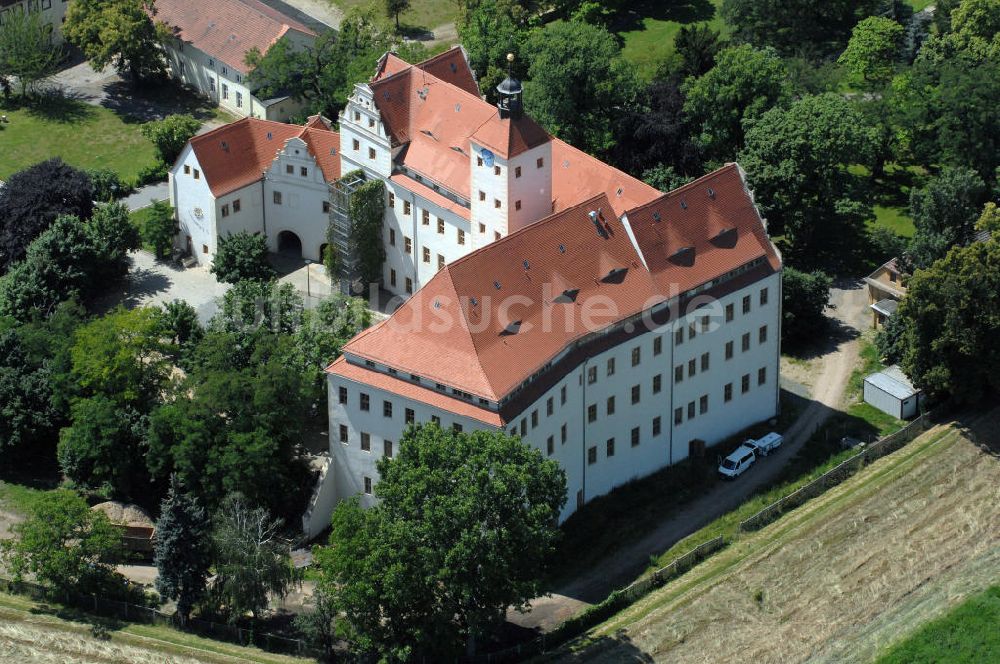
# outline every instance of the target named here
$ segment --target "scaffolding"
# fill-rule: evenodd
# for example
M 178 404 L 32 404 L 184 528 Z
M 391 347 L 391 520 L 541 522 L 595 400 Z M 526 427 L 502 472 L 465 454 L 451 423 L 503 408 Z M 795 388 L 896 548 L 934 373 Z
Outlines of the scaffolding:
M 366 181 L 361 173 L 350 173 L 331 185 L 330 240 L 338 257 L 339 274 L 331 275 L 331 279 L 339 282 L 341 293 L 349 295 L 359 295 L 365 289 L 360 268 L 360 259 L 353 242 L 353 221 L 350 215 L 351 200 L 356 189 Z

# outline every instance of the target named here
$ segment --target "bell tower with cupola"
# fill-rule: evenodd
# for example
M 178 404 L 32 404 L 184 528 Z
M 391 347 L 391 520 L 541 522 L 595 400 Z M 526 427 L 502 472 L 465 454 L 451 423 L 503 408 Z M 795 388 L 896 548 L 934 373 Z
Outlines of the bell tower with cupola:
M 522 95 L 523 91 L 521 82 L 512 76 L 511 67 L 514 60 L 513 53 L 507 53 L 508 71 L 508 75 L 496 88 L 498 95 L 498 101 L 497 105 L 499 109 L 501 118 L 515 120 L 520 118 L 523 112 L 522 99 Z

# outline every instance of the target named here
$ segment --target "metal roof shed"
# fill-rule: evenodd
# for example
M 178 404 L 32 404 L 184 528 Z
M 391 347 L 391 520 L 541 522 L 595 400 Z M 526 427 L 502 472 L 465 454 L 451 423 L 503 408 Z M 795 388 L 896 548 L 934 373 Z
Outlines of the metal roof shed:
M 863 387 L 865 402 L 894 417 L 901 419 L 909 419 L 917 414 L 920 400 L 922 396 L 920 391 L 915 388 L 898 366 L 894 365 L 882 371 L 872 374 L 865 378 Z

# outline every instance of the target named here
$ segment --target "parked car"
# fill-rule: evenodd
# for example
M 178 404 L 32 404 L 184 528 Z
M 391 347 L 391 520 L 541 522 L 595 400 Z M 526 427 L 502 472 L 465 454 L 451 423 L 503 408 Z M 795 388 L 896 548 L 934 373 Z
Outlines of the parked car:
M 753 448 L 743 444 L 721 462 L 718 468 L 719 475 L 724 479 L 734 479 L 750 468 L 756 462 L 756 454 Z
M 771 432 L 757 440 L 751 439 L 746 440 L 743 445 L 753 449 L 758 457 L 762 456 L 766 456 L 782 445 L 783 438 L 779 433 Z

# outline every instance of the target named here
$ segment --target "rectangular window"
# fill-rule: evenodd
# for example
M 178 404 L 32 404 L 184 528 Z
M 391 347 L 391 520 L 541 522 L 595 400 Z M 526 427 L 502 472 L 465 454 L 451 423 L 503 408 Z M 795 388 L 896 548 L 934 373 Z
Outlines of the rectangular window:
M 370 439 L 370 434 L 366 432 L 361 432 L 361 438 L 360 447 L 362 451 L 370 451 L 371 440 Z
M 404 412 L 404 419 L 407 424 L 415 422 L 415 414 L 413 410 L 414 409 L 406 408 Z
M 495 241 L 497 241 L 501 239 L 501 234 L 499 231 L 495 231 L 494 235 L 495 239 Z
M 614 456 L 615 450 L 615 438 L 609 438 L 606 442 L 606 453 L 609 458 Z
M 567 440 L 567 426 L 564 422 L 561 426 L 561 444 L 565 444 Z
M 383 446 L 384 456 L 387 458 L 393 458 L 393 442 L 388 440 L 383 441 Z
M 539 421 L 539 413 L 537 409 L 534 409 L 531 414 L 531 428 L 533 429 L 537 428 Z
M 464 230 L 458 228 L 457 233 L 457 241 L 459 245 L 464 245 L 465 243 L 465 234 Z
M 368 150 L 368 157 L 371 161 L 376 159 L 376 151 L 375 149 L 370 147 Z
M 688 335 L 689 339 L 694 339 L 697 334 L 697 327 L 695 322 L 691 322 L 688 326 Z
M 687 417 L 689 420 L 694 418 L 696 413 L 696 405 L 694 401 L 688 402 L 687 411 Z
M 547 455 L 551 457 L 554 453 L 554 438 L 552 435 L 547 437 L 546 445 Z
M 321 205 L 322 213 L 327 214 L 329 214 L 331 207 L 331 205 L 329 201 L 322 201 Z
M 674 411 L 674 424 L 677 425 L 681 424 L 683 421 L 683 407 L 677 407 Z
M 727 383 L 724 387 L 724 402 L 729 402 L 732 400 L 733 388 L 733 383 Z
M 759 343 L 764 344 L 767 340 L 767 327 L 766 325 L 759 328 Z
M 588 423 L 594 423 L 597 419 L 597 404 L 592 404 L 588 406 Z
M 308 175 L 308 168 L 303 166 L 301 167 L 300 168 L 300 176 L 305 177 L 309 176 Z
M 760 294 L 759 299 L 760 306 L 764 306 L 768 304 L 768 289 L 769 288 L 765 287 L 760 290 Z
M 594 366 L 592 366 L 587 368 L 587 383 L 592 384 L 596 383 L 597 377 L 597 368 Z
M 193 169 L 193 178 L 196 180 L 200 179 L 200 171 L 197 169 Z
M 484 164 L 482 157 L 477 157 L 477 166 L 483 166 L 483 162 Z
M 749 295 L 743 297 L 742 302 L 742 313 L 745 314 L 749 313 L 751 308 L 751 300 Z
M 438 219 L 437 217 L 437 232 L 440 234 L 444 234 L 445 230 L 445 223 L 443 219 L 439 217 Z
M 636 366 L 640 363 L 641 359 L 641 348 L 638 346 L 632 349 L 631 357 L 632 367 Z
M 364 488 L 364 492 L 367 496 L 372 494 L 372 480 L 369 476 L 364 476 L 363 479 Z
M 521 437 L 525 437 L 527 434 L 527 419 L 522 417 L 520 424 L 520 433 Z
M 348 392 L 346 387 L 342 386 L 338 388 L 338 402 L 341 404 L 346 404 L 348 400 Z
M 404 201 L 403 208 L 404 215 L 410 215 L 411 213 L 412 207 L 410 201 Z
M 359 393 L 359 403 L 361 411 L 370 411 L 370 396 L 366 393 Z
M 521 200 L 516 200 L 515 203 L 515 210 L 517 210 L 517 211 L 521 210 L 522 205 Z
M 359 111 L 354 111 L 354 121 L 356 122 L 360 122 L 360 120 L 361 116 Z
M 725 306 L 725 322 L 730 322 L 734 320 L 734 303 L 730 303 Z
M 348 426 L 341 424 L 343 425 L 339 425 L 339 439 L 341 443 L 348 443 Z
M 611 357 L 613 358 L 608 358 L 606 366 L 606 372 L 607 376 L 612 376 L 615 372 L 615 358 Z
M 242 108 L 242 102 L 243 98 L 242 93 L 238 91 L 237 93 L 236 91 L 236 104 L 238 108 Z
M 360 148 L 360 144 L 358 139 L 353 139 L 352 144 L 353 150 L 358 152 Z
M 373 128 L 375 124 L 375 122 L 374 118 L 369 118 L 368 121 L 368 126 L 369 128 Z
M 758 385 L 762 385 L 766 383 L 766 367 L 761 367 L 758 371 Z
M 282 193 L 279 191 L 274 191 L 272 198 L 274 205 L 282 205 Z
M 703 373 L 709 370 L 710 360 L 710 355 L 707 351 L 701 355 L 700 362 L 700 368 Z
M 701 324 L 701 329 L 699 330 L 703 333 L 709 331 L 710 320 L 709 316 L 702 316 L 700 320 Z
M 423 247 L 422 252 L 423 262 L 430 263 L 431 257 L 431 253 L 428 247 Z
M 396 246 L 396 234 L 395 229 L 394 229 L 389 228 L 389 240 L 390 246 Z
M 515 178 L 520 178 L 521 176 L 521 168 L 522 167 L 519 166 L 515 167 Z
M 549 397 L 546 402 L 546 416 L 552 416 L 554 411 L 554 401 L 552 397 Z
M 445 259 L 443 255 L 438 254 L 437 257 L 437 268 L 438 270 L 442 269 L 445 265 Z
M 567 389 L 565 385 L 560 388 L 560 401 L 561 405 L 565 405 L 567 398 Z
M 744 393 L 748 392 L 750 387 L 750 378 L 749 374 L 746 374 L 741 377 L 741 392 Z
M 684 375 L 684 369 L 683 365 L 677 365 L 675 368 L 675 375 L 674 379 L 675 383 L 679 383 L 683 381 Z
M 652 386 L 652 390 L 653 394 L 657 394 L 661 392 L 662 386 L 662 374 L 657 374 L 653 376 Z
M 293 174 L 294 172 L 294 165 L 290 164 L 286 164 L 286 174 Z
M 640 442 L 640 427 L 634 427 L 631 431 L 631 446 L 634 447 L 638 446 Z
M 423 209 L 421 213 L 422 225 L 429 225 L 430 217 L 429 210 Z
M 742 351 L 745 352 L 750 349 L 750 333 L 746 333 L 742 335 L 741 344 Z
M 441 423 L 441 421 L 440 417 L 436 415 L 431 415 L 431 423 L 440 427 Z
M 588 465 L 591 465 L 597 462 L 597 450 L 596 446 L 591 446 L 588 450 Z
M 388 195 L 388 207 L 393 208 L 394 210 L 395 202 L 395 195 L 394 193 L 390 191 Z
M 186 164 L 184 166 L 184 174 L 190 174 L 191 170 L 191 169 L 190 165 Z
M 453 423 L 452 427 L 453 431 L 457 433 L 461 433 L 463 431 L 463 427 L 461 424 L 457 423 Z
M 390 282 L 391 286 L 395 287 L 397 283 L 397 277 L 395 269 L 391 269 L 390 272 Z
M 404 235 L 404 252 L 409 256 L 412 252 L 412 239 Z
M 653 418 L 652 423 L 652 435 L 656 436 L 660 435 L 661 431 L 661 418 L 662 417 L 658 416 Z
M 383 413 L 384 417 L 391 418 L 393 413 L 392 406 L 392 402 L 385 400 L 383 403 Z
M 485 224 L 481 223 L 480 222 L 478 226 L 479 228 L 479 232 L 480 234 L 484 234 L 486 232 L 486 228 Z
M 224 218 L 229 216 L 229 206 L 230 205 L 226 204 L 221 207 L 221 216 Z
M 228 99 L 228 95 L 229 89 L 227 84 L 223 83 L 222 86 L 222 95 L 223 99 Z
M 607 415 L 610 416 L 614 414 L 615 410 L 615 397 L 610 395 L 607 399 L 606 405 Z
M 699 414 L 706 414 L 708 411 L 708 395 L 702 395 L 699 400 Z
M 480 190 L 478 193 L 479 201 L 481 201 L 481 202 L 486 200 L 486 195 L 484 191 Z
M 413 281 L 411 277 L 407 277 L 405 281 L 405 290 L 407 294 L 412 294 L 413 290 Z
M 536 159 L 536 168 L 542 168 L 544 165 L 544 158 L 540 157 Z
M 675 331 L 674 338 L 675 345 L 679 345 L 683 344 L 684 340 L 684 329 L 682 326 L 678 326 Z
M 641 390 L 639 385 L 634 385 L 631 389 L 631 404 L 638 404 L 640 400 L 640 394 Z
M 501 207 L 501 201 L 498 199 L 494 199 L 494 205 L 495 209 L 500 209 Z
M 498 176 L 501 175 L 501 168 L 499 165 L 495 165 L 494 168 L 494 174 Z
M 728 341 L 725 345 L 725 360 L 729 360 L 733 357 L 734 351 L 734 341 Z
M 688 376 L 689 378 L 695 375 L 697 371 L 697 361 L 693 358 L 688 361 Z
M 653 355 L 656 356 L 660 355 L 662 352 L 662 336 L 658 336 L 653 338 Z

